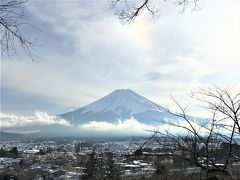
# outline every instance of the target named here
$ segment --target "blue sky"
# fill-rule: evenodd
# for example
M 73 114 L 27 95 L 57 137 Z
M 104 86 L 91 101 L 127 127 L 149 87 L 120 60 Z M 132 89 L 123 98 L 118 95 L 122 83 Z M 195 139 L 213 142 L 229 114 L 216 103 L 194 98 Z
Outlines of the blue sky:
M 144 12 L 134 23 L 123 25 L 114 11 L 109 8 L 109 1 L 89 1 L 85 0 L 75 1 L 36 1 L 32 0 L 26 4 L 26 11 L 29 16 L 27 20 L 39 29 L 29 28 L 23 30 L 33 37 L 37 37 L 40 47 L 35 47 L 32 54 L 38 63 L 33 62 L 19 49 L 20 60 L 15 57 L 9 58 L 2 55 L 1 66 L 1 113 L 28 116 L 36 112 L 46 112 L 52 115 L 60 114 L 67 111 L 81 107 L 119 88 L 129 88 L 157 103 L 168 104 L 172 95 L 185 99 L 189 92 L 199 87 L 213 84 L 228 86 L 240 86 L 239 80 L 240 74 L 240 2 L 236 0 L 220 0 L 202 1 L 202 9 L 194 12 L 190 6 L 185 13 L 179 13 L 180 9 L 170 3 L 164 5 L 160 7 L 161 16 L 154 21 Z

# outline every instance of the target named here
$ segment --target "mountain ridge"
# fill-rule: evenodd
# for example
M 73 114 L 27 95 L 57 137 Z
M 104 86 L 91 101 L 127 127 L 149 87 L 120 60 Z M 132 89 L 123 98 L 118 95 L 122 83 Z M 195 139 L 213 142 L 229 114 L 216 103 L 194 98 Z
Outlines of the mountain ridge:
M 136 119 L 140 122 L 148 124 L 156 123 L 156 121 L 160 121 L 163 120 L 163 116 L 166 117 L 170 117 L 165 112 L 161 110 L 160 106 L 148 99 L 144 97 L 129 89 L 117 89 L 109 94 L 83 107 L 70 112 L 67 112 L 59 115 L 60 117 L 69 121 L 74 124 L 82 124 L 87 123 L 91 121 L 101 121 L 113 123 L 119 120 L 123 120 L 128 119 L 132 117 Z M 154 122 L 150 122 L 152 119 Z

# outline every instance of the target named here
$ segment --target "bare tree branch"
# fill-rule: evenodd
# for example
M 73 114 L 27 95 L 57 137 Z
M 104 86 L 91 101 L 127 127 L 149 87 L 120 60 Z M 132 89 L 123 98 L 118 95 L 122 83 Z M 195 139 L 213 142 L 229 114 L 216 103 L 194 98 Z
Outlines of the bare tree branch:
M 195 120 L 189 115 L 187 115 L 187 106 L 182 106 L 176 99 L 172 99 L 179 111 L 175 112 L 167 108 L 158 107 L 163 110 L 176 117 L 180 118 L 183 124 L 174 122 L 161 122 L 184 132 L 181 134 L 167 132 L 153 131 L 153 136 L 150 137 L 161 146 L 167 143 L 162 139 L 168 139 L 174 149 L 171 152 L 161 153 L 161 156 L 172 157 L 176 157 L 185 161 L 193 163 L 195 166 L 200 168 L 206 172 L 206 177 L 211 172 L 217 172 L 231 177 L 232 175 L 229 167 L 232 163 L 240 161 L 240 154 L 234 150 L 233 146 L 236 145 L 240 148 L 240 146 L 236 140 L 236 137 L 240 138 L 239 127 L 239 90 L 234 91 L 230 88 L 226 89 L 215 86 L 205 88 L 201 88 L 199 91 L 195 92 L 193 97 L 205 104 L 205 108 L 211 112 L 212 116 L 203 122 Z M 222 165 L 217 164 L 216 159 L 221 159 Z M 184 154 L 175 153 L 180 150 Z
M 161 3 L 162 2 L 171 2 L 178 6 L 179 6 L 182 8 L 181 12 L 185 11 L 186 7 L 192 4 L 192 5 L 196 10 L 198 6 L 199 8 L 199 1 L 201 0 L 171 0 L 173 1 L 167 0 L 160 0 L 156 1 L 148 0 L 142 0 L 140 4 L 139 1 L 118 0 L 112 0 L 111 3 L 112 7 L 114 8 L 119 4 L 123 3 L 126 6 L 121 7 L 122 10 L 120 11 L 119 16 L 119 17 L 122 22 L 126 22 L 126 23 L 134 21 L 136 17 L 137 17 L 142 13 L 145 11 L 149 13 L 152 17 L 154 17 L 159 13 L 159 9 L 155 8 L 154 3 L 157 4 Z M 131 1 L 131 5 L 129 5 L 130 3 Z
M 30 26 L 33 27 L 32 25 L 25 22 L 24 21 L 26 17 L 24 11 L 24 6 L 27 1 L 28 0 L 1 0 L 0 3 L 0 30 L 1 34 L 0 39 L 1 51 L 1 55 L 6 54 L 10 57 L 10 56 L 18 54 L 17 53 L 17 47 L 15 46 L 20 46 L 31 59 L 34 60 L 31 53 L 31 48 L 32 48 L 37 45 L 36 40 L 32 40 L 31 38 L 26 36 L 22 31 L 22 27 Z

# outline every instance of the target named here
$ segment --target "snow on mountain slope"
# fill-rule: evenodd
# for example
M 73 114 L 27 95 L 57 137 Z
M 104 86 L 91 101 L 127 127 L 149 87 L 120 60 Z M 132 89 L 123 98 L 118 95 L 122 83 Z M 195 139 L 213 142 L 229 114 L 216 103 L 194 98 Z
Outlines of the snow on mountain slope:
M 102 98 L 95 102 L 90 104 L 85 107 L 86 109 L 82 112 L 84 113 L 89 111 L 98 112 L 104 112 L 111 111 L 115 113 L 120 115 L 123 110 L 125 110 L 129 111 L 129 115 L 131 115 L 149 110 L 157 110 L 158 108 L 154 103 L 147 99 L 139 95 L 133 91 L 128 89 L 119 89 L 114 91 L 110 94 Z
M 132 117 L 137 117 L 145 122 L 145 118 L 141 118 L 140 114 L 147 112 L 151 115 L 151 112 L 155 112 L 154 116 L 156 116 L 156 112 L 162 114 L 162 113 L 157 105 L 151 101 L 139 95 L 133 91 L 128 89 L 117 89 L 108 95 L 84 107 L 71 112 L 67 112 L 59 116 L 70 121 L 75 124 L 84 123 L 91 121 L 99 121 L 114 122 L 117 120 L 123 120 Z M 152 118 L 150 116 L 146 118 Z

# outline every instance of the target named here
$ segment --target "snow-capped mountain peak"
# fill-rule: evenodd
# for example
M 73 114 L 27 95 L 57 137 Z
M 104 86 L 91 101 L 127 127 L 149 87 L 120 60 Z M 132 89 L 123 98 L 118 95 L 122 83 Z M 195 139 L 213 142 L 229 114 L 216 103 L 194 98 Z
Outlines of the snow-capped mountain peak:
M 118 120 L 122 120 L 133 117 L 137 119 L 146 120 L 158 119 L 159 116 L 162 112 L 159 107 L 159 106 L 154 103 L 146 98 L 140 95 L 129 89 L 117 89 L 111 93 L 92 103 L 88 105 L 74 111 L 68 112 L 61 115 L 60 116 L 65 119 L 70 120 L 74 124 L 85 123 L 91 121 L 98 121 L 115 122 Z
M 103 112 L 112 111 L 117 114 L 121 114 L 122 111 L 127 111 L 131 114 L 135 114 L 141 112 L 143 112 L 149 110 L 155 110 L 158 108 L 154 103 L 147 99 L 139 95 L 133 91 L 128 89 L 117 89 L 108 95 L 86 106 L 84 112 L 92 111 L 96 113 L 97 112 Z

